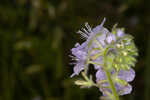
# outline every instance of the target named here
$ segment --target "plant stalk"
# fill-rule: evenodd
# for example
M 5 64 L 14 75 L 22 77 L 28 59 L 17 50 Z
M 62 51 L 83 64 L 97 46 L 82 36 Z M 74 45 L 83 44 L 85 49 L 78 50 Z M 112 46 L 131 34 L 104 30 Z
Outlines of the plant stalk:
M 113 95 L 115 99 L 115 100 L 119 100 L 119 96 L 118 95 L 114 84 L 111 78 L 111 75 L 107 68 L 106 63 L 106 56 L 107 56 L 105 52 L 104 55 L 104 70 L 108 79 L 109 84 L 111 88 Z M 106 51 L 108 50 L 107 48 Z

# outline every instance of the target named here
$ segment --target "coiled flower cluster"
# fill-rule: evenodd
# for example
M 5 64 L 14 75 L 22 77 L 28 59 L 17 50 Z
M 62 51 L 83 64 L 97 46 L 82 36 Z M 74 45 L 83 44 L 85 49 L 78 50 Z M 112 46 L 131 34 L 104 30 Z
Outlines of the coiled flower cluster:
M 135 71 L 131 68 L 135 66 L 136 58 L 134 58 L 138 55 L 137 50 L 137 49 L 133 41 L 133 37 L 130 35 L 125 33 L 123 28 L 117 28 L 115 24 L 111 31 L 111 32 L 106 28 L 103 26 L 105 22 L 105 17 L 101 24 L 92 29 L 88 24 L 89 23 L 85 23 L 85 28 L 81 28 L 83 29 L 78 31 L 78 32 L 85 41 L 82 44 L 76 43 L 74 48 L 71 49 L 72 55 L 72 59 L 75 60 L 74 65 L 73 74 L 70 76 L 72 77 L 76 75 L 79 75 L 81 71 L 84 80 L 78 80 L 74 83 L 83 87 L 88 87 L 95 86 L 99 88 L 99 89 L 103 94 L 104 95 L 100 99 L 107 100 L 119 100 L 119 95 L 121 95 L 130 94 L 132 90 L 132 86 L 128 83 L 134 80 L 135 75 Z M 89 64 L 93 64 L 95 71 L 96 69 L 96 80 L 92 80 L 91 74 L 89 78 L 88 74 Z

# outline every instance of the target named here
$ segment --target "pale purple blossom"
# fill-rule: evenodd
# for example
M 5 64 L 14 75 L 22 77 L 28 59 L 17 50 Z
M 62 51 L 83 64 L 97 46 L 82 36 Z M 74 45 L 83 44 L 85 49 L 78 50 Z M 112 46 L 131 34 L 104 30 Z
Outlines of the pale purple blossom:
M 135 71 L 131 68 L 128 70 L 120 70 L 119 75 L 118 73 L 118 78 L 119 78 L 128 82 L 134 81 L 133 80 L 135 77 Z
M 89 49 L 92 47 L 92 46 L 88 48 L 88 44 L 94 37 L 97 33 L 101 32 L 102 36 L 103 36 L 104 31 L 106 33 L 107 30 L 103 28 L 103 25 L 105 21 L 105 17 L 103 21 L 99 26 L 96 27 L 92 30 L 88 24 L 87 23 L 85 24 L 86 28 L 86 29 L 83 28 L 81 32 L 81 30 L 77 32 L 82 35 L 81 36 L 81 37 L 86 39 L 86 41 L 80 45 L 79 43 L 76 43 L 74 48 L 71 49 L 72 55 L 73 53 L 73 58 L 76 62 L 75 61 L 74 71 L 73 69 L 74 73 L 70 76 L 73 77 L 74 75 L 78 75 L 83 69 L 84 71 L 84 67 L 85 67 L 88 54 Z M 97 39 L 103 41 L 105 40 L 101 40 L 104 38 L 102 37 L 100 38 L 102 39 Z
M 123 95 L 130 94 L 132 90 L 132 86 L 129 84 L 125 85 L 125 86 L 118 84 L 116 84 L 116 89 L 119 95 Z
M 97 82 L 103 80 L 107 80 L 107 77 L 104 70 L 103 71 L 102 67 L 99 67 L 98 71 L 96 73 L 96 80 Z
M 118 94 L 119 95 L 123 95 L 130 94 L 132 90 L 132 86 L 129 84 L 128 84 L 124 86 L 117 83 L 115 85 L 116 90 Z M 112 90 L 109 88 L 104 88 L 109 86 L 109 84 L 107 83 L 104 84 L 103 83 L 101 88 L 98 89 L 103 93 L 103 96 L 108 96 L 106 92 L 112 93 Z
M 85 43 L 84 41 L 81 45 L 78 43 L 76 43 L 74 48 L 71 49 L 72 55 L 72 59 L 76 61 L 74 63 L 73 74 L 70 76 L 72 77 L 76 75 L 80 75 L 78 74 L 86 68 L 84 67 L 88 67 L 89 62 L 90 63 L 93 64 L 96 71 L 97 71 L 95 77 L 96 75 L 96 84 L 100 84 L 99 89 L 103 94 L 106 97 L 108 92 L 112 94 L 112 89 L 111 91 L 110 85 L 108 81 L 108 77 L 105 72 L 106 69 L 108 69 L 108 71 L 111 75 L 111 78 L 113 82 L 118 95 L 121 95 L 130 94 L 132 90 L 132 86 L 127 82 L 132 82 L 135 77 L 135 71 L 129 66 L 129 70 L 126 70 L 120 67 L 119 64 L 122 64 L 122 61 L 127 59 L 135 55 L 133 54 L 128 55 L 129 50 L 132 49 L 136 52 L 135 48 L 125 48 L 127 47 L 126 45 L 134 44 L 130 42 L 132 41 L 127 41 L 132 39 L 129 38 L 131 37 L 127 38 L 127 34 L 125 38 L 124 39 L 125 34 L 123 30 L 124 29 L 116 28 L 111 32 L 103 26 L 105 22 L 105 17 L 101 24 L 92 29 L 88 24 L 89 23 L 85 23 L 86 28 L 83 28 L 76 33 L 79 33 L 81 36 L 81 38 L 85 39 Z M 106 66 L 104 66 L 104 56 L 107 56 Z M 124 52 L 127 54 L 122 56 L 122 52 Z M 125 65 L 129 65 L 130 64 L 126 64 L 128 61 L 127 62 L 123 61 L 125 62 Z M 108 67 L 105 69 L 104 71 L 104 67 Z M 116 47 L 117 44 L 117 49 Z M 135 45 L 130 45 L 133 46 Z M 115 67 L 113 66 L 116 65 Z M 117 65 L 117 69 L 116 67 Z
M 73 77 L 74 75 L 78 75 L 84 68 L 86 62 L 87 56 L 88 55 L 86 51 L 86 48 L 84 42 L 81 46 L 79 43 L 76 43 L 75 46 L 76 47 L 71 49 L 73 55 L 72 59 L 73 57 L 73 60 L 77 61 L 75 62 L 74 73 L 70 76 Z
M 105 28 L 103 26 L 106 20 L 105 17 L 100 25 L 99 25 L 94 28 L 93 28 L 92 32 L 96 34 L 97 33 L 98 33 L 103 29 L 101 28 Z
M 125 34 L 123 30 L 119 29 L 117 29 L 117 36 L 120 37 L 124 36 Z
M 115 43 L 116 40 L 116 36 L 114 34 L 110 33 L 109 33 L 106 39 L 107 43 L 110 43 L 108 44 L 112 43 L 113 40 Z
M 131 67 L 130 70 L 120 70 L 120 71 L 116 78 L 118 78 L 127 82 L 129 82 L 133 80 L 135 76 L 135 73 L 133 69 Z M 131 85 L 127 83 L 127 85 L 123 85 L 116 82 L 115 81 L 115 85 L 116 91 L 120 94 L 118 95 L 123 95 L 131 93 L 132 89 L 132 86 Z M 104 70 L 101 68 L 100 67 L 96 73 L 96 81 L 98 82 L 103 80 L 107 80 L 106 74 Z M 106 95 L 105 92 L 108 91 L 106 92 L 111 92 L 111 90 L 109 89 L 105 89 L 102 87 L 103 88 L 99 90 L 102 92 Z M 106 82 L 106 83 L 101 84 L 104 86 L 108 86 L 110 85 Z M 109 73 L 113 74 L 111 75 L 112 77 L 114 73 L 115 75 L 115 72 L 113 71 Z M 113 77 L 112 78 L 113 80 Z

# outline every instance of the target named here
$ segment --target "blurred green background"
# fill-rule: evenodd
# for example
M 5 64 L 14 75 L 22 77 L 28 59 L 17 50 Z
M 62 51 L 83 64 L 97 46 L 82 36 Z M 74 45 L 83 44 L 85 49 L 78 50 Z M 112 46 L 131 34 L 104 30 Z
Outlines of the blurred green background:
M 150 100 L 150 0 L 0 0 L 0 100 L 98 100 L 101 94 L 97 88 L 81 89 L 72 82 L 80 77 L 76 77 L 72 79 L 70 77 L 74 66 L 68 64 L 71 62 L 71 59 L 67 56 L 71 54 L 70 50 L 74 45 L 78 41 L 82 42 L 81 37 L 76 33 L 82 26 L 83 28 L 85 22 L 89 22 L 89 24 L 93 27 L 101 23 L 102 19 L 106 16 L 107 20 L 104 26 L 110 29 L 117 21 L 119 27 L 125 27 L 127 32 L 135 37 L 134 39 L 137 46 L 139 50 L 139 54 L 138 61 L 135 68 L 137 74 L 135 80 L 131 83 L 133 86 L 133 90 L 132 94 L 121 97 L 121 100 Z

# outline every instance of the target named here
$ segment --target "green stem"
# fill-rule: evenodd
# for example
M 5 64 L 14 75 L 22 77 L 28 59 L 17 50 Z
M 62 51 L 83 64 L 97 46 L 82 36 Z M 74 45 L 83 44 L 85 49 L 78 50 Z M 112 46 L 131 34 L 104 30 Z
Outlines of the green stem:
M 108 81 L 110 85 L 113 95 L 115 99 L 115 100 L 119 100 L 119 96 L 118 95 L 114 84 L 111 78 L 111 74 L 110 73 L 106 67 L 106 53 L 108 49 L 109 48 L 106 48 L 106 52 L 104 54 L 104 68 L 106 75 L 108 79 Z
M 111 76 L 109 72 L 106 68 L 104 68 L 106 75 L 108 79 L 108 81 L 112 90 L 112 92 L 114 96 L 115 100 L 119 100 L 119 98 L 117 94 L 117 92 L 115 88 L 115 86 L 111 78 Z
M 112 91 L 113 97 L 116 99 L 114 100 L 119 100 L 119 96 L 118 95 L 114 84 L 111 78 L 111 75 L 107 68 L 106 63 L 107 60 L 106 60 L 108 49 L 109 51 L 109 47 L 108 47 L 104 50 L 103 54 L 104 53 L 103 57 L 104 55 L 104 63 L 103 67 L 104 65 L 104 70 L 108 79 L 108 81 L 110 85 Z M 98 45 L 100 49 L 103 49 L 100 43 L 95 39 L 94 42 Z M 92 63 L 94 62 L 89 62 Z M 99 54 L 98 56 L 100 56 Z M 97 64 L 96 62 L 95 64 Z

